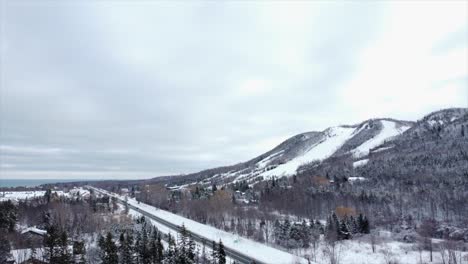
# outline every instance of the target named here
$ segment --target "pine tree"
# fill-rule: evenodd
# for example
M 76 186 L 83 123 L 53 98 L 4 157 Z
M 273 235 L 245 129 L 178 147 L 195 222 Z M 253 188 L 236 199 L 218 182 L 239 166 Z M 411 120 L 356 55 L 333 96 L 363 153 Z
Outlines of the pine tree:
M 11 256 L 10 249 L 11 251 L 11 246 L 9 240 L 4 235 L 0 235 L 0 263 L 7 263 L 7 261 Z M 5 229 L 0 229 L 1 234 L 5 234 L 7 230 Z
M 249 217 L 247 224 L 247 237 L 251 237 L 253 236 L 255 229 L 254 231 L 254 226 L 250 218 Z
M 50 203 L 51 199 L 52 193 L 51 189 L 47 189 L 44 195 L 44 197 L 47 203 Z
M 148 233 L 146 222 L 144 222 L 142 226 L 141 234 L 141 241 L 139 253 L 140 254 L 139 259 L 140 257 L 140 263 L 145 264 L 149 264 L 150 262 L 149 244 Z
M 218 264 L 218 251 L 217 246 L 215 241 L 212 241 L 212 246 L 211 259 L 211 263 L 214 264 Z
M 60 254 L 59 248 L 60 242 L 60 233 L 56 225 L 50 225 L 46 227 L 47 234 L 44 238 L 43 243 L 45 250 L 45 257 L 46 261 L 52 264 L 53 263 L 58 263 Z
M 159 233 L 157 229 L 153 228 L 151 237 L 150 242 L 150 249 L 149 247 L 151 258 L 151 262 L 154 263 L 161 263 L 161 262 L 163 258 L 163 246 L 161 242 L 161 238 Z
M 347 219 L 345 218 L 341 220 L 340 225 L 338 231 L 338 238 L 341 240 L 345 240 L 350 238 L 350 234 L 349 229 L 347 225 Z
M 58 263 L 63 264 L 67 264 L 72 263 L 72 257 L 69 251 L 68 246 L 68 237 L 66 231 L 62 231 L 61 236 L 60 234 L 59 244 L 60 250 L 59 248 Z
M 164 258 L 164 257 L 163 253 L 164 249 L 163 245 L 161 241 L 161 236 L 158 232 L 157 242 L 158 256 L 158 261 L 161 263 Z
M 300 228 L 301 237 L 302 245 L 300 245 L 304 248 L 308 248 L 310 243 L 311 237 L 311 230 L 309 226 L 308 226 L 306 221 L 304 219 L 303 221 Z
M 218 264 L 226 264 L 226 254 L 224 248 L 224 246 L 221 240 L 220 239 L 219 244 L 217 251 L 217 258 Z
M 136 232 L 135 245 L 134 244 L 135 262 L 137 263 L 141 263 L 141 258 L 140 260 L 141 254 L 140 255 L 142 244 L 142 239 L 141 230 L 137 230 Z
M 359 214 L 358 218 L 357 219 L 357 223 L 358 231 L 359 233 L 363 233 L 363 226 L 364 218 L 362 214 Z
M 199 263 L 202 264 L 208 264 L 209 262 L 209 260 L 206 254 L 206 250 L 205 241 L 204 239 L 202 242 L 202 250 L 200 259 Z
M 171 235 L 169 233 L 168 238 L 168 248 L 166 252 L 166 257 L 165 259 L 168 264 L 176 264 L 177 258 L 177 252 L 175 242 Z
M 112 235 L 109 231 L 104 239 L 104 236 L 100 236 L 98 243 L 101 252 L 100 253 L 102 264 L 118 264 L 118 249 L 113 239 Z
M 86 264 L 86 260 L 85 258 L 86 252 L 85 243 L 82 241 L 74 241 L 73 244 L 73 252 L 72 250 L 73 255 L 73 259 L 76 264 Z
M 129 234 L 127 234 L 124 232 L 122 232 L 119 239 L 119 244 L 120 260 L 120 264 L 132 264 L 133 262 L 133 258 L 132 243 L 133 243 L 132 239 Z
M 325 236 L 327 240 L 332 240 L 330 241 L 336 240 L 336 233 L 337 228 L 336 223 L 333 218 L 332 215 L 328 215 L 327 218 L 325 230 Z
M 370 227 L 368 218 L 365 216 L 364 216 L 362 229 L 362 233 L 367 234 L 371 233 L 370 232 Z
M 357 234 L 358 232 L 358 228 L 355 218 L 352 216 L 351 215 L 348 219 L 348 225 L 350 230 L 349 230 L 351 234 Z
M 13 232 L 14 231 L 17 220 L 18 208 L 12 203 L 13 202 L 9 200 L 4 202 L 0 202 L 0 229 L 5 229 L 9 232 Z

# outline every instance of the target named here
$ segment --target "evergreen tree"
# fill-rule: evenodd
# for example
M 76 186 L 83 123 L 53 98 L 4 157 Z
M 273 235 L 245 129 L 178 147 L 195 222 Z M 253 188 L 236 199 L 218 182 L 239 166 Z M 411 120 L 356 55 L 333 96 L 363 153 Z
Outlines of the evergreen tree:
M 59 251 L 60 239 L 60 233 L 56 225 L 50 225 L 46 227 L 47 234 L 44 236 L 43 245 L 45 249 L 45 258 L 47 262 L 51 264 L 58 263 L 59 263 L 60 249 Z
M 161 238 L 159 233 L 157 229 L 153 228 L 150 241 L 150 246 L 149 251 L 150 249 L 151 262 L 154 263 L 160 263 L 163 259 L 163 246 L 161 242 Z
M 370 233 L 370 229 L 369 222 L 366 216 L 363 216 L 361 213 L 358 218 L 357 224 L 358 226 L 359 233 L 368 234 Z
M 201 264 L 208 264 L 209 262 L 209 260 L 206 254 L 206 250 L 205 241 L 204 239 L 202 242 L 202 250 L 199 262 Z
M 50 203 L 52 195 L 52 192 L 50 188 L 48 189 L 47 189 L 44 195 L 44 197 L 47 203 Z
M 302 236 L 300 228 L 300 226 L 293 224 L 289 230 L 289 233 L 287 238 L 283 245 L 284 246 L 288 248 L 296 248 L 302 246 Z
M 183 224 L 180 230 L 180 234 L 178 242 L 178 250 L 177 263 L 184 264 L 192 263 L 194 259 L 194 254 L 193 250 L 192 252 L 190 251 L 195 249 L 190 248 L 190 240 L 188 231 Z
M 11 202 L 13 201 L 7 200 L 9 201 L 0 202 L 0 229 L 4 229 L 8 231 L 8 232 L 12 232 L 14 231 L 17 220 L 18 208 Z
M 219 245 L 217 249 L 217 258 L 218 264 L 226 264 L 226 254 L 224 248 L 224 246 L 221 240 L 219 241 Z
M 368 218 L 365 216 L 364 216 L 362 228 L 362 233 L 367 234 L 371 233 L 370 232 L 370 227 Z
M 280 243 L 286 243 L 290 236 L 291 223 L 290 223 L 289 219 L 286 219 L 281 227 L 280 239 Z
M 325 235 L 326 239 L 332 241 L 337 239 L 337 225 L 335 220 L 333 216 L 331 215 L 330 214 L 327 218 L 327 220 L 325 230 Z
M 304 219 L 303 222 L 301 224 L 300 230 L 302 245 L 300 245 L 304 248 L 308 248 L 311 241 L 311 228 L 308 226 L 306 221 Z
M 76 264 L 86 264 L 86 260 L 85 258 L 86 252 L 85 243 L 82 241 L 74 241 L 73 244 L 73 249 L 72 253 L 73 255 L 73 259 Z
M 132 264 L 133 262 L 133 253 L 132 246 L 133 240 L 129 234 L 126 234 L 126 232 L 122 232 L 119 239 L 119 251 L 120 255 L 119 262 L 121 264 Z
M 59 241 L 59 247 L 58 263 L 63 264 L 67 264 L 72 263 L 72 257 L 69 251 L 68 246 L 68 237 L 66 231 L 62 231 Z
M 141 258 L 140 260 L 141 255 L 142 239 L 141 229 L 140 231 L 136 231 L 135 246 L 134 245 L 135 261 L 137 263 L 141 263 Z
M 255 232 L 254 226 L 250 218 L 249 217 L 247 224 L 247 237 L 252 237 L 254 233 L 254 230 Z
M 212 246 L 211 259 L 211 263 L 214 264 L 218 264 L 218 252 L 217 245 L 215 241 L 212 241 Z
M 351 215 L 348 219 L 348 226 L 350 230 L 349 230 L 351 234 L 356 234 L 360 231 L 357 229 L 359 229 L 356 222 L 355 218 L 352 216 Z
M 7 261 L 11 256 L 10 249 L 11 251 L 11 246 L 9 241 L 5 235 L 0 235 L 0 263 L 7 263 Z M 0 231 L 3 234 L 5 234 L 7 230 L 2 228 Z
M 112 235 L 109 231 L 104 239 L 103 235 L 99 237 L 98 245 L 101 251 L 100 254 L 102 264 L 118 264 L 118 249 L 113 239 Z
M 140 256 L 139 257 L 140 261 L 139 263 L 145 264 L 149 264 L 150 262 L 149 242 L 147 224 L 146 226 L 146 222 L 144 222 L 142 227 L 141 234 L 141 241 L 138 252 Z
M 347 225 L 347 219 L 345 218 L 341 220 L 340 225 L 338 231 L 338 236 L 339 240 L 351 239 L 350 238 L 350 234 L 349 229 Z
M 171 235 L 169 233 L 168 238 L 168 248 L 166 252 L 166 256 L 165 261 L 166 259 L 167 264 L 176 264 L 177 258 L 177 251 L 176 247 L 175 242 Z

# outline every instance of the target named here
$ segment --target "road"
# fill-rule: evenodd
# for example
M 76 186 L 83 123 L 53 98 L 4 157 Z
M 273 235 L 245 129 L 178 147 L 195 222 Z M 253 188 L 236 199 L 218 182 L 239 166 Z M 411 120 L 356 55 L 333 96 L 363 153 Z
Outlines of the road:
M 239 263 L 244 264 L 250 264 L 254 263 L 259 264 L 267 264 L 260 261 L 231 248 L 225 246 L 225 251 L 227 256 L 232 259 Z M 176 225 L 165 220 L 139 208 L 133 205 L 127 203 L 127 206 L 131 209 L 175 231 L 180 233 L 180 226 Z M 204 235 L 194 233 L 187 229 L 193 240 L 201 244 L 205 244 L 206 247 L 211 248 L 212 244 L 211 240 L 203 236 Z M 125 204 L 125 200 L 122 199 L 116 195 L 107 191 L 90 186 L 85 186 L 88 188 L 100 193 L 111 196 L 116 198 L 119 203 Z

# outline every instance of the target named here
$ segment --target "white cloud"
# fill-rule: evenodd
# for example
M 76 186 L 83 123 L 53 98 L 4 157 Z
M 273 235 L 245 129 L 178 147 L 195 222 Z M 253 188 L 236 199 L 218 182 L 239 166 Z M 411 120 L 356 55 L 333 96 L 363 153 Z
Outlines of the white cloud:
M 466 31 L 467 7 L 467 2 L 450 2 L 446 4 L 439 2 L 434 2 L 422 4 L 397 2 L 392 8 L 388 16 L 387 23 L 379 37 L 375 42 L 363 51 L 356 63 L 358 70 L 352 77 L 350 81 L 342 84 L 340 95 L 343 105 L 360 117 L 394 116 L 415 119 L 432 110 L 445 107 L 466 106 L 466 101 L 463 95 L 466 88 L 466 82 L 460 80 L 467 78 L 468 70 L 468 49 L 466 45 L 460 48 L 434 53 L 434 47 L 449 34 L 462 28 Z
M 467 2 L 328 2 L 309 1 L 291 2 L 157 2 L 45 3 L 34 1 L 7 1 L 3 41 L 9 48 L 1 47 L 4 79 L 1 88 L 0 160 L 11 167 L 2 167 L 2 174 L 15 172 L 43 177 L 43 171 L 55 171 L 54 175 L 84 172 L 83 177 L 93 177 L 108 170 L 154 174 L 176 174 L 244 161 L 270 149 L 288 137 L 305 131 L 322 130 L 329 126 L 354 123 L 376 116 L 415 119 L 430 111 L 444 107 L 465 106 L 467 80 Z

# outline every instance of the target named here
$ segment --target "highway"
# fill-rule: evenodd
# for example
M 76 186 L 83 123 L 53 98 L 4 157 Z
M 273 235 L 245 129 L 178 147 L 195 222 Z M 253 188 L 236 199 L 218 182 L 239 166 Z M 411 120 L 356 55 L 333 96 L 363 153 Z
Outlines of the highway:
M 224 246 L 225 251 L 227 256 L 232 259 L 241 264 L 250 264 L 254 263 L 259 264 L 267 264 L 260 261 L 231 248 Z M 180 232 L 181 227 L 158 217 L 131 204 L 127 203 L 128 207 L 133 210 L 177 232 Z M 193 233 L 186 227 L 187 231 L 191 236 L 193 240 L 201 244 L 205 244 L 206 247 L 211 248 L 213 241 L 207 238 L 200 234 Z M 116 198 L 119 203 L 124 204 L 127 202 L 118 196 L 114 194 L 107 191 L 90 186 L 85 186 L 88 188 L 100 193 Z

